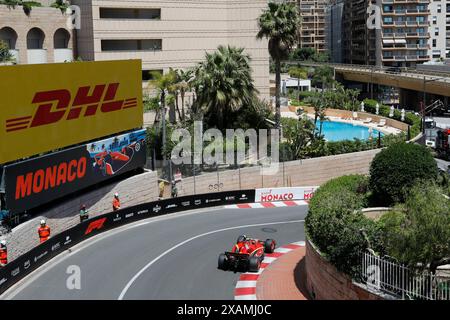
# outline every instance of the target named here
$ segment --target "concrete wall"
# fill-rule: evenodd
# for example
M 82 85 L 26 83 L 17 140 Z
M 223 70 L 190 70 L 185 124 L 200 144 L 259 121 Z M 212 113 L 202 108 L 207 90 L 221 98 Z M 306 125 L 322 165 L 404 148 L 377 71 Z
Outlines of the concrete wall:
M 185 178 L 178 184 L 178 196 L 194 194 L 232 190 L 260 188 L 265 187 L 300 186 L 320 185 L 333 178 L 350 174 L 368 174 L 371 162 L 374 157 L 381 149 L 376 149 L 362 152 L 346 154 L 280 163 L 278 172 L 273 175 L 262 175 L 260 167 L 249 167 L 238 170 L 230 170 L 205 174 L 195 177 L 195 191 L 194 188 L 194 177 L 189 177 Z
M 381 297 L 376 295 L 353 283 L 350 277 L 340 272 L 320 255 L 311 244 L 309 241 L 306 241 L 305 270 L 306 268 L 306 289 L 312 298 L 318 300 L 385 300 Z

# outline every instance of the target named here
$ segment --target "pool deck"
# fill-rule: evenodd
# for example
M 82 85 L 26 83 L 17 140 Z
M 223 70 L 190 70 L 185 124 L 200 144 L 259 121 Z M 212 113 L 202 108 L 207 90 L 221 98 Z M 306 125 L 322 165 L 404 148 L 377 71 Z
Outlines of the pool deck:
M 385 125 L 381 127 L 380 126 L 379 127 L 377 122 L 372 122 L 368 123 L 361 120 L 352 120 L 344 119 L 339 117 L 335 117 L 327 116 L 327 119 L 331 121 L 346 123 L 362 126 L 380 131 L 384 134 L 398 134 L 402 132 L 401 130 Z M 281 117 L 284 118 L 293 118 L 298 119 L 298 115 L 296 113 L 289 111 L 282 111 L 281 113 Z M 314 115 L 312 114 L 307 114 L 307 116 L 313 119 L 314 119 Z

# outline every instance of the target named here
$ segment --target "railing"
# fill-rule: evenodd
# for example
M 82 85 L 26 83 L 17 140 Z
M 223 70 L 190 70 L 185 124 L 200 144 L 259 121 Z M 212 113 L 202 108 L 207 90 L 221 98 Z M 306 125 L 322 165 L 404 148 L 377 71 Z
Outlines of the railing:
M 381 258 L 372 254 L 364 251 L 361 255 L 361 268 L 360 272 L 361 276 L 360 280 L 370 288 L 374 290 L 386 293 L 402 299 L 413 300 L 450 300 L 450 278 L 444 278 L 427 272 L 417 273 L 405 266 L 400 264 L 393 260 L 388 258 Z

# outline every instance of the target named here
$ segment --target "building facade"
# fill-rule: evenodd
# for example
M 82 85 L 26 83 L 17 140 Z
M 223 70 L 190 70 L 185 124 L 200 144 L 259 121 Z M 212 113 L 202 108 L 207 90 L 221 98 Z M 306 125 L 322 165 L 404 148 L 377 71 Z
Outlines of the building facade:
M 443 13 L 441 19 L 435 19 L 436 25 L 440 23 L 439 30 L 437 25 L 433 26 L 432 6 L 430 0 L 344 0 L 344 11 L 342 21 L 343 38 L 342 45 L 343 59 L 345 63 L 384 66 L 407 67 L 414 67 L 430 60 L 433 56 L 437 56 L 438 48 L 433 51 L 432 45 L 440 46 L 439 55 L 445 54 L 446 38 L 445 24 L 446 18 Z M 444 9 L 445 0 L 440 0 L 441 4 L 441 13 Z M 370 5 L 374 5 L 379 9 L 368 10 Z M 376 17 L 372 21 L 370 17 Z M 437 38 L 433 41 L 435 34 Z M 435 6 L 437 12 L 438 5 Z
M 441 0 L 437 1 L 435 0 L 430 3 L 429 7 L 430 13 L 430 36 L 428 44 L 430 48 L 430 58 L 434 61 L 440 61 L 446 58 L 450 58 L 450 1 L 445 1 Z
M 367 11 L 370 1 L 368 0 L 344 0 L 342 27 L 342 52 L 344 63 L 367 65 L 373 65 L 377 64 L 376 55 L 377 41 L 376 29 L 368 29 L 367 22 L 368 15 Z
M 326 50 L 325 33 L 325 20 L 326 16 L 325 12 L 328 0 L 286 0 L 289 2 L 297 4 L 298 10 L 301 17 L 301 22 L 298 33 L 298 48 L 312 48 L 319 52 L 322 52 Z
M 336 0 L 338 1 L 333 1 L 326 7 L 325 18 L 325 35 L 326 50 L 328 51 L 330 58 L 330 62 L 337 63 L 343 63 L 342 36 L 343 38 L 342 29 L 342 25 L 344 10 L 344 0 Z
M 170 68 L 184 69 L 193 66 L 204 58 L 206 52 L 214 51 L 220 45 L 231 45 L 245 48 L 245 52 L 250 55 L 255 84 L 262 98 L 269 99 L 269 61 L 268 44 L 266 40 L 257 40 L 256 35 L 258 31 L 257 18 L 267 6 L 267 0 L 182 0 L 176 1 L 134 0 L 101 1 L 97 0 L 72 0 L 73 4 L 80 6 L 82 27 L 77 33 L 77 53 L 84 60 L 141 59 L 144 79 L 150 71 L 166 71 Z
M 430 60 L 430 48 L 429 43 L 431 30 L 429 18 L 430 16 L 430 0 L 377 0 L 376 3 L 381 9 L 381 50 L 377 51 L 377 63 L 381 58 L 381 64 L 387 66 L 412 67 Z
M 9 7 L 5 5 L 0 5 L 0 39 L 8 45 L 16 63 L 45 63 L 71 61 L 73 58 L 73 51 L 74 39 L 72 31 L 66 26 L 67 18 L 59 9 L 50 7 L 50 4 L 54 1 L 44 0 L 40 0 L 41 7 L 32 7 L 32 10 L 27 15 L 21 6 Z

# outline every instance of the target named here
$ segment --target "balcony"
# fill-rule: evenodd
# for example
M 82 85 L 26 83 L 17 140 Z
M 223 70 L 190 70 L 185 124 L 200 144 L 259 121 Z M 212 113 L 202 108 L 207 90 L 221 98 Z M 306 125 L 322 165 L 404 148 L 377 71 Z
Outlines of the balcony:
M 45 49 L 27 49 L 27 56 L 28 64 L 36 64 L 47 63 L 47 50 Z
M 54 49 L 54 61 L 55 63 L 64 62 L 69 62 L 73 61 L 73 54 L 72 49 Z

